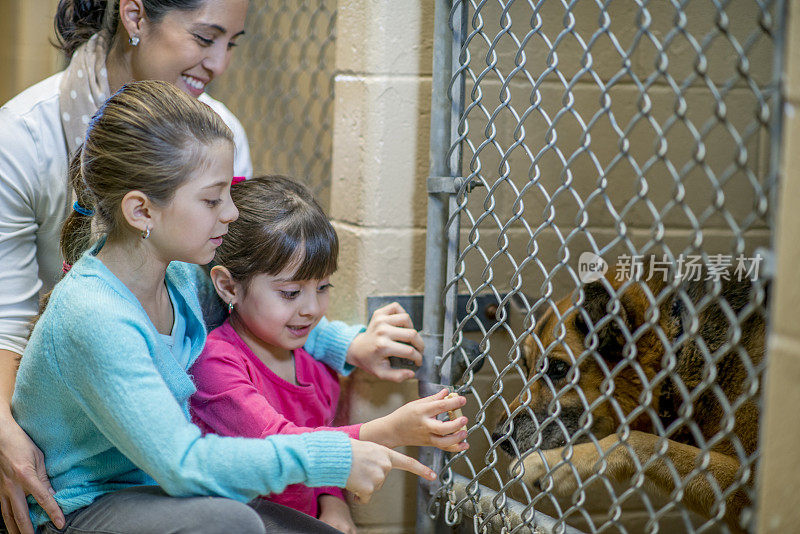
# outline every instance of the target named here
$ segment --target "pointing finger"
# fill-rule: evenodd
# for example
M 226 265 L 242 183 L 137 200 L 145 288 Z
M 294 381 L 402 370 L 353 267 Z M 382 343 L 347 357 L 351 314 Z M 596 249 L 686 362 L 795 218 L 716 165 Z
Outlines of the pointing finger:
M 415 459 L 393 450 L 389 450 L 390 455 L 389 457 L 393 468 L 400 469 L 417 475 L 428 480 L 433 480 L 436 478 L 436 474 L 432 470 Z

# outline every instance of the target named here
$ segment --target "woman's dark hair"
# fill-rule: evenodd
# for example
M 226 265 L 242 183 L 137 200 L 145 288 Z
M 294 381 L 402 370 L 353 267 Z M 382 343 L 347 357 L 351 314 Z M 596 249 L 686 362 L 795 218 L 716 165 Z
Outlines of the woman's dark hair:
M 215 259 L 216 263 L 229 269 L 233 278 L 247 286 L 253 277 L 263 273 L 275 276 L 294 264 L 299 265 L 292 279 L 299 280 L 323 279 L 336 271 L 338 256 L 338 237 L 324 212 L 306 187 L 288 177 L 278 175 L 257 177 L 238 183 L 231 188 L 231 196 L 239 212 L 239 218 L 230 224 L 222 245 L 217 248 Z
M 72 57 L 75 50 L 82 44 L 87 41 L 97 32 L 105 32 L 110 42 L 116 31 L 119 20 L 119 0 L 60 0 L 57 9 L 54 21 L 57 39 L 57 47 L 62 50 L 68 59 Z M 174 10 L 191 11 L 200 7 L 205 0 L 142 0 L 146 16 L 151 23 L 158 24 L 168 12 Z M 110 7 L 112 12 L 107 12 Z

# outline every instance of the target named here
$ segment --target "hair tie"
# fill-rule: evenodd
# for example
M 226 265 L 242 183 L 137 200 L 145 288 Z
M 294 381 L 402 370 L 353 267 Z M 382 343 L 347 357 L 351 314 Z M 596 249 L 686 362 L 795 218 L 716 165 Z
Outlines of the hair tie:
M 73 204 L 73 210 L 78 213 L 82 215 L 90 217 L 94 215 L 94 211 L 93 210 L 82 207 L 76 200 Z
M 72 266 L 73 265 L 71 265 L 65 261 L 63 261 L 62 264 L 62 270 L 64 274 L 68 273 Z
M 246 177 L 242 176 L 233 176 L 232 180 L 231 185 L 235 185 L 246 180 Z

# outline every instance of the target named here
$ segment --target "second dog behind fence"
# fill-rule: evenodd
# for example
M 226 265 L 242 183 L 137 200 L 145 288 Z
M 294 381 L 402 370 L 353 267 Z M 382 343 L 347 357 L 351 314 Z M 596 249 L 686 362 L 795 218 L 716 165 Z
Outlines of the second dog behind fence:
M 733 531 L 745 531 L 741 513 L 750 503 L 748 492 L 754 481 L 759 419 L 760 375 L 765 348 L 764 292 L 748 280 L 723 279 L 716 286 L 705 280 L 684 282 L 676 287 L 654 277 L 646 281 L 615 278 L 612 270 L 605 278 L 583 285 L 583 300 L 575 307 L 573 298 L 566 297 L 542 313 L 524 344 L 527 384 L 497 423 L 493 438 L 507 452 L 522 461 L 524 483 L 558 495 L 569 495 L 601 478 L 620 484 L 644 476 L 645 486 L 663 494 L 677 496 L 689 509 L 709 518 L 723 519 Z

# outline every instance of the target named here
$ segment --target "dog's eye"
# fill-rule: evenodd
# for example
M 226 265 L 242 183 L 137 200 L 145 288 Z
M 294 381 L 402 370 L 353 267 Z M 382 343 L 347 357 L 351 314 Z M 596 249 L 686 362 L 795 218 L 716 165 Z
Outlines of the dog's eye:
M 550 380 L 554 382 L 565 378 L 570 369 L 570 365 L 566 362 L 562 360 L 554 359 L 550 359 L 548 362 L 548 367 L 546 373 Z

